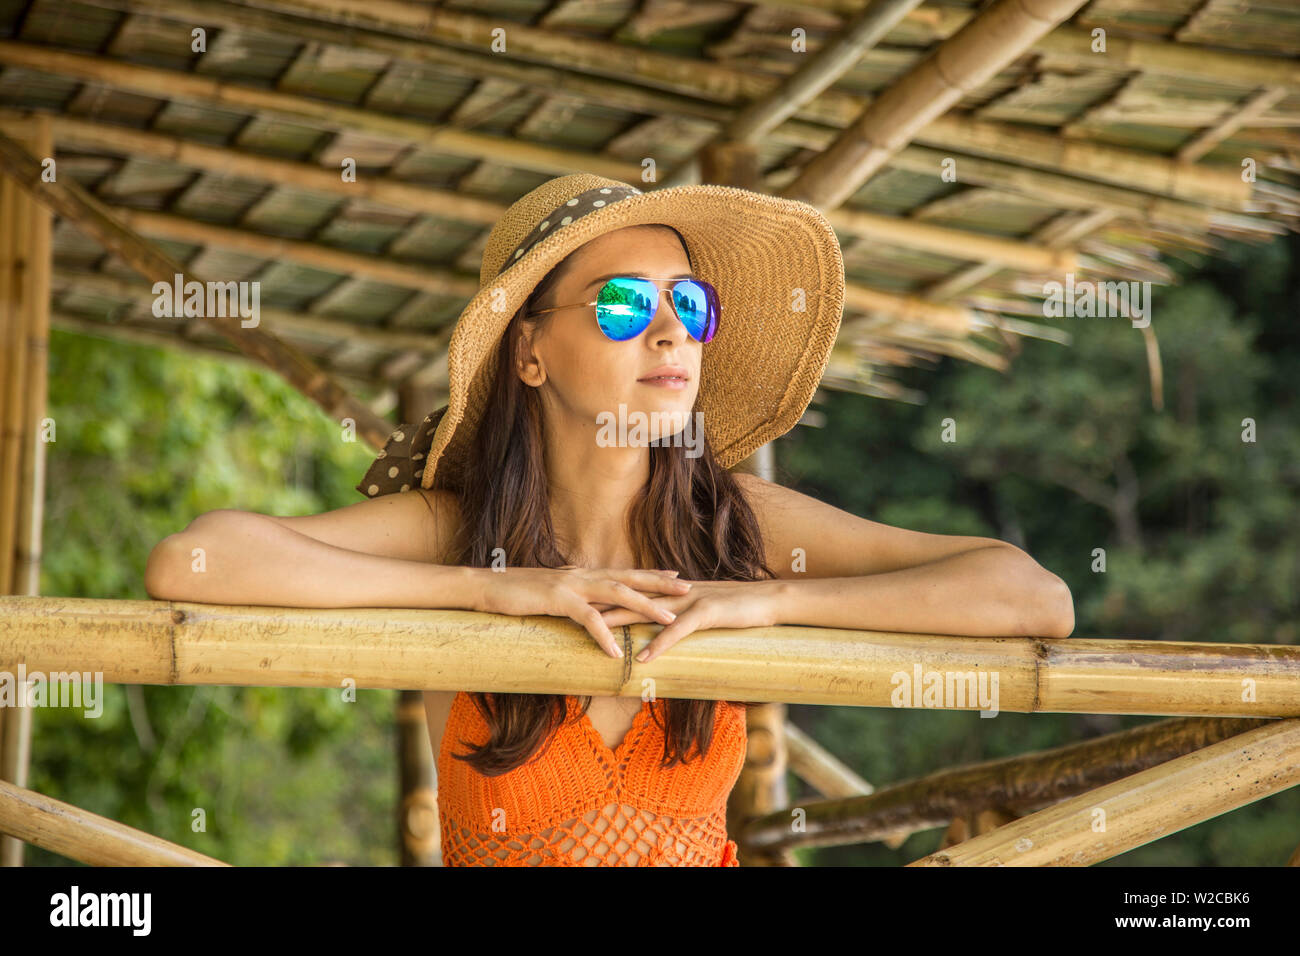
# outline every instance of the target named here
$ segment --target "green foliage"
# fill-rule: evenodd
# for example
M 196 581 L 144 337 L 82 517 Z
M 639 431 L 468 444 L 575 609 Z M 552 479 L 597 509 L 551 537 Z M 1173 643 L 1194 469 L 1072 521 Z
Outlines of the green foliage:
M 360 500 L 353 486 L 372 459 L 364 443 L 344 441 L 341 428 L 276 375 L 245 366 L 55 332 L 51 339 L 50 404 L 57 440 L 49 445 L 42 594 L 147 600 L 142 573 L 153 545 L 204 512 L 227 507 L 278 515 L 318 513 Z M 81 710 L 48 708 L 34 712 L 31 788 L 234 864 L 395 864 L 396 777 L 393 720 L 396 696 L 392 691 L 359 691 L 355 703 L 344 703 L 340 690 L 105 685 L 103 716 L 88 720 Z M 31 864 L 68 864 L 63 858 L 29 846 L 25 857 Z M 194 830 L 196 808 L 203 810 L 205 830 Z
M 1093 318 L 1055 320 L 1074 337 L 1070 346 L 1027 340 L 1009 375 L 954 361 L 903 382 L 928 392 L 928 404 L 917 407 L 837 393 L 827 398 L 829 429 L 801 429 L 781 441 L 778 457 L 788 483 L 856 514 L 920 531 L 994 536 L 1019 545 L 1069 584 L 1076 600 L 1076 637 L 1116 637 L 1226 643 L 1295 644 L 1300 616 L 1300 431 L 1295 384 L 1300 367 L 1296 321 L 1300 282 L 1300 243 L 1294 237 L 1262 247 L 1235 247 L 1176 287 L 1155 287 L 1152 320 L 1163 370 L 1163 409 L 1153 409 L 1147 351 L 1142 333 L 1125 320 Z M 1060 745 L 1120 728 L 1094 716 L 1002 714 L 990 721 L 977 715 L 823 707 L 807 711 L 818 738 L 877 786 L 912 779 L 940 768 Z M 1300 794 L 1292 789 L 1127 853 L 1105 865 L 1280 865 L 1300 840 Z M 879 844 L 812 851 L 810 859 L 822 864 L 892 865 L 936 850 L 942 833 L 927 830 L 894 851 Z M 1243 442 L 1244 418 L 1255 421 L 1256 442 Z M 1105 549 L 1105 572 L 1094 571 L 1095 549 Z M 955 427 L 956 441 L 943 441 L 945 423 Z M 1146 723 L 1146 718 L 1125 718 L 1124 727 Z

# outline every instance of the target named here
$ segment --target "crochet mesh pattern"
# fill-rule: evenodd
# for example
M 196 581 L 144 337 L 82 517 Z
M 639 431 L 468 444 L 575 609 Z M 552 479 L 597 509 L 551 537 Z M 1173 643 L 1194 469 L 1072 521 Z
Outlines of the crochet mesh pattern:
M 444 866 L 739 866 L 736 843 L 726 836 L 726 801 L 743 765 L 747 740 L 744 708 L 721 700 L 716 707 L 713 736 L 707 754 L 670 768 L 659 767 L 664 745 L 664 733 L 652 714 L 652 703 L 644 702 L 624 740 L 611 751 L 572 696 L 566 697 L 568 717 L 530 761 L 498 777 L 486 777 L 450 755 L 466 751 L 458 742 L 480 744 L 488 738 L 486 724 L 467 693 L 460 692 L 452 704 L 438 760 L 438 802 Z

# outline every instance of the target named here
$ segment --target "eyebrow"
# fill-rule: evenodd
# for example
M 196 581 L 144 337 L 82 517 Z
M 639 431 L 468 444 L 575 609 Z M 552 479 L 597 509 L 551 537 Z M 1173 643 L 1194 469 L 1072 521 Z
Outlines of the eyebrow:
M 628 272 L 619 272 L 596 278 L 583 287 L 583 291 L 587 290 L 597 283 L 601 283 L 615 277 L 624 276 L 629 276 Z M 697 277 L 692 273 L 688 273 L 669 277 L 669 281 L 674 281 L 682 279 L 691 279 Z

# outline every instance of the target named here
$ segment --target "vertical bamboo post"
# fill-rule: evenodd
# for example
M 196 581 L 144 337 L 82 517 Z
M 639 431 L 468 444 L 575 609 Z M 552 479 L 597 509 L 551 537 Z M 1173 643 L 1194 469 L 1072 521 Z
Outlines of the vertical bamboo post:
M 399 690 L 398 695 L 396 720 L 400 797 L 397 809 L 401 866 L 441 866 L 440 832 L 436 793 L 436 772 L 422 690 Z M 419 421 L 434 408 L 438 397 L 436 390 L 428 387 L 407 386 L 400 390 L 398 423 Z
M 0 588 L 5 594 L 38 595 L 44 495 L 45 451 L 41 425 L 46 413 L 51 261 L 51 212 L 37 203 L 9 177 L 0 176 L 0 341 L 5 344 L 0 386 L 5 405 L 0 475 Z M 32 709 L 17 707 L 0 717 L 0 779 L 25 788 L 30 764 Z M 52 157 L 51 127 L 47 117 L 34 117 L 10 132 L 42 160 Z M 0 866 L 22 866 L 24 844 L 20 839 L 0 836 Z

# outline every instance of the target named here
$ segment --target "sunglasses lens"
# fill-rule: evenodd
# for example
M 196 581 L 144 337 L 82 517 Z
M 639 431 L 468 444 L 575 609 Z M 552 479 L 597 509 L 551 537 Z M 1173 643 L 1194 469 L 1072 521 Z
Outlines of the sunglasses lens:
M 658 286 L 649 280 L 631 277 L 618 277 L 608 280 L 598 294 L 596 310 L 598 325 L 606 336 L 615 341 L 625 341 L 641 334 L 649 325 L 654 316 L 660 294 Z M 674 285 L 672 292 L 674 306 L 689 335 L 702 343 L 710 341 L 716 329 L 720 310 L 716 294 L 710 285 L 694 280 L 681 280 Z
M 613 340 L 624 341 L 639 335 L 650 324 L 656 305 L 659 289 L 647 280 L 629 277 L 618 277 L 607 281 L 598 294 L 596 311 L 598 323 L 603 333 Z
M 675 285 L 672 292 L 673 302 L 679 317 L 691 336 L 701 342 L 708 342 L 713 336 L 717 323 L 717 308 L 716 298 L 711 287 L 695 280 L 682 280 Z

